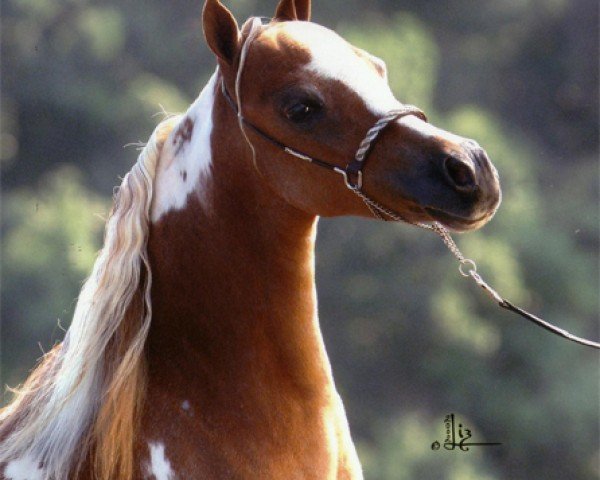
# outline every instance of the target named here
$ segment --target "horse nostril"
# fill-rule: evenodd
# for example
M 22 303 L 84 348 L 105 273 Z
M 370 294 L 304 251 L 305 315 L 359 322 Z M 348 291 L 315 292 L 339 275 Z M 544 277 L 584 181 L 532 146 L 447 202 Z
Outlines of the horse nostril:
M 460 191 L 470 191 L 476 188 L 476 185 L 474 173 L 471 167 L 464 162 L 456 158 L 449 156 L 444 161 L 444 167 L 446 175 L 452 184 Z

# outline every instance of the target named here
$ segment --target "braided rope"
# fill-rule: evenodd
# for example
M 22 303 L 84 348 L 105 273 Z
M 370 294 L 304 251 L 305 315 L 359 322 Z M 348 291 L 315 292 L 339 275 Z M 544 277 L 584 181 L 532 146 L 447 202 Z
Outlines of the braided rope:
M 391 110 L 383 117 L 378 120 L 373 127 L 369 130 L 359 146 L 355 156 L 355 160 L 362 163 L 365 160 L 366 156 L 370 149 L 373 142 L 378 136 L 388 125 L 391 122 L 397 118 L 409 114 L 413 114 L 423 119 L 425 116 L 420 109 L 411 105 L 405 105 L 400 109 Z
M 250 30 L 247 38 L 242 47 L 237 73 L 235 79 L 235 92 L 237 104 L 237 116 L 239 127 L 244 138 L 251 150 L 253 163 L 255 169 L 259 175 L 262 175 L 258 167 L 256 150 L 253 144 L 250 140 L 246 131 L 243 113 L 242 97 L 241 88 L 242 76 L 248 53 L 251 43 L 253 42 L 260 32 L 259 28 L 262 24 L 260 17 L 255 17 L 250 20 Z
M 428 230 L 432 231 L 439 235 L 452 254 L 458 259 L 461 264 L 468 264 L 474 266 L 474 262 L 464 256 L 450 235 L 447 229 L 438 222 L 429 224 L 420 222 L 413 222 L 408 220 L 395 211 L 389 209 L 371 198 L 361 190 L 361 185 L 354 186 L 347 184 L 351 191 L 361 198 L 375 218 L 386 221 L 390 219 L 397 221 L 401 221 Z M 355 162 L 362 166 L 362 165 L 374 142 L 382 131 L 393 121 L 399 117 L 410 114 L 415 115 L 424 120 L 427 119 L 421 110 L 411 105 L 405 105 L 400 109 L 396 109 L 389 112 L 383 117 L 378 120 L 373 127 L 369 130 L 360 144 L 355 156 Z

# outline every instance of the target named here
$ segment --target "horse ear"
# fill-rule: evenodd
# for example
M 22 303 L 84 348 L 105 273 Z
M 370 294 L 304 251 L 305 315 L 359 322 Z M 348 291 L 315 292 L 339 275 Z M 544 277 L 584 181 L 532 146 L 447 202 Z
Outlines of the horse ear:
M 215 54 L 222 60 L 231 65 L 234 61 L 240 49 L 240 35 L 238 25 L 235 19 L 229 10 L 218 0 L 206 0 L 203 10 L 203 28 L 205 37 L 208 45 Z
M 311 0 L 296 0 L 295 3 L 296 11 L 298 20 L 305 21 L 310 21 L 311 15 Z
M 276 10 L 274 18 L 283 21 L 291 21 L 295 20 L 308 21 L 310 20 L 311 12 L 311 0 L 281 0 Z
M 297 15 L 295 7 L 295 0 L 281 0 L 277 7 L 274 18 L 278 20 L 285 21 L 292 21 L 297 19 Z
M 365 50 L 361 49 L 357 47 L 353 47 L 358 54 L 366 58 L 370 61 L 381 76 L 383 78 L 387 80 L 388 76 L 387 75 L 387 67 L 385 62 L 380 58 L 372 54 Z

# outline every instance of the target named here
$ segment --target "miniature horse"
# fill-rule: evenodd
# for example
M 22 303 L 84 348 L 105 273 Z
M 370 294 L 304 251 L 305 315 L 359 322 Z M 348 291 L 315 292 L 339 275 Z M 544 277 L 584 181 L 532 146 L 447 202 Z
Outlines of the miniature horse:
M 63 342 L 48 353 L 0 416 L 0 477 L 13 480 L 114 479 L 355 479 L 363 477 L 340 397 L 336 390 L 318 323 L 314 274 L 314 250 L 317 216 L 372 215 L 358 193 L 410 223 L 436 221 L 461 232 L 479 227 L 492 217 L 501 199 L 497 173 L 477 143 L 432 127 L 415 108 L 389 119 L 369 153 L 360 189 L 348 189 L 341 176 L 366 132 L 390 110 L 402 108 L 387 86 L 385 63 L 310 21 L 310 0 L 282 0 L 271 23 L 249 20 L 240 31 L 232 15 L 218 0 L 206 0 L 202 20 L 207 43 L 217 57 L 218 69 L 187 113 L 161 122 L 120 186 L 106 229 L 105 244 L 79 297 L 73 321 Z M 316 168 L 307 161 L 319 158 L 333 170 Z

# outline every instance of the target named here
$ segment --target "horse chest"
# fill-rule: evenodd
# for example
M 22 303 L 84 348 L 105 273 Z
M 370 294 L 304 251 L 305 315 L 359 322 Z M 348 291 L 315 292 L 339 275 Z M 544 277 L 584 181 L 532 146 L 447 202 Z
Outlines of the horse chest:
M 273 398 L 268 409 L 263 401 L 259 405 L 240 399 L 219 405 L 207 404 L 198 399 L 183 398 L 171 391 L 159 393 L 152 397 L 152 406 L 146 409 L 139 449 L 141 458 L 146 458 L 142 466 L 142 474 L 147 474 L 157 468 L 170 472 L 170 476 L 161 477 L 155 474 L 157 480 L 181 478 L 190 479 L 254 479 L 258 478 L 287 479 L 347 479 L 362 478 L 359 471 L 352 471 L 348 458 L 355 454 L 352 445 L 344 444 L 345 428 L 335 404 L 320 406 L 279 398 L 279 405 Z

